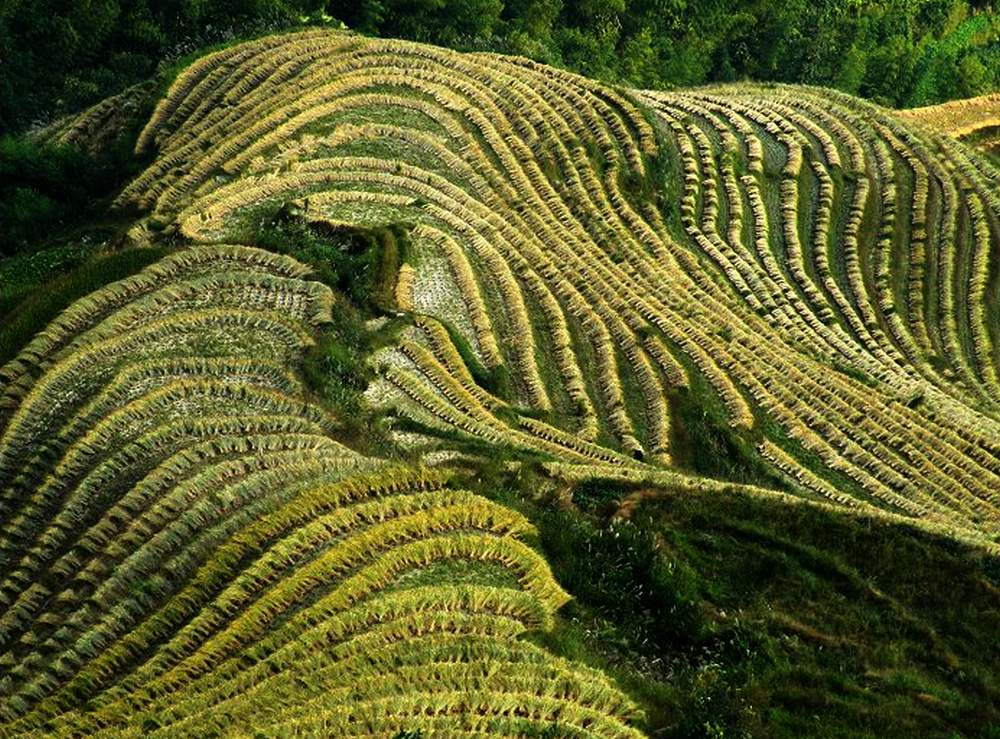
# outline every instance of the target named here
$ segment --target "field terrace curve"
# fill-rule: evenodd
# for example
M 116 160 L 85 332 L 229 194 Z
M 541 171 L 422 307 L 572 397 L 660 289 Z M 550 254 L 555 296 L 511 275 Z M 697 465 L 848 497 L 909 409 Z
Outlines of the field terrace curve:
M 410 245 L 395 288 L 396 308 L 409 322 L 399 339 L 370 358 L 378 373 L 369 401 L 435 434 L 527 456 L 568 482 L 600 477 L 723 494 L 730 490 L 829 505 L 861 515 L 900 518 L 995 548 L 1000 516 L 1000 382 L 998 378 L 1000 171 L 968 147 L 875 106 L 826 89 L 740 84 L 664 93 L 612 87 L 523 59 L 314 30 L 246 42 L 203 57 L 179 74 L 140 135 L 136 151 L 153 159 L 116 202 L 142 213 L 130 236 L 139 244 L 167 236 L 188 245 L 143 272 L 78 301 L 0 371 L 0 606 L 0 734 L 188 735 L 214 728 L 392 736 L 408 728 L 465 736 L 542 731 L 553 724 L 598 736 L 635 736 L 636 709 L 603 675 L 551 656 L 519 636 L 548 624 L 566 597 L 530 543 L 534 533 L 523 516 L 453 486 L 447 467 L 407 467 L 365 457 L 329 438 L 333 420 L 311 398 L 296 374 L 304 350 L 335 307 L 333 296 L 293 260 L 241 245 L 278 212 L 331 228 L 403 227 Z M 671 398 L 686 387 L 704 389 L 786 489 L 782 491 L 697 476 L 676 463 Z M 448 561 L 468 561 L 474 582 L 452 582 Z M 504 393 L 477 380 L 485 371 L 510 378 Z
M 527 631 L 551 628 L 555 611 L 569 599 L 529 541 L 536 533 L 523 515 L 455 486 L 450 472 L 363 457 L 330 437 L 338 421 L 313 400 L 298 375 L 302 356 L 335 309 L 333 293 L 292 258 L 240 245 L 184 247 L 129 278 L 109 284 L 70 306 L 4 367 L 4 414 L 0 449 L 0 736 L 199 736 L 221 734 L 394 736 L 407 731 L 428 735 L 515 736 L 558 729 L 576 736 L 636 737 L 637 708 L 600 672 L 559 659 L 522 638 Z
M 1000 201 L 996 170 L 955 141 L 913 129 L 884 110 L 831 91 L 798 87 L 736 85 L 670 93 L 615 89 L 526 60 L 327 32 L 307 32 L 237 47 L 206 58 L 182 74 L 156 110 L 138 144 L 159 152 L 153 164 L 126 189 L 120 201 L 150 210 L 144 228 L 173 228 L 197 243 L 234 240 L 247 224 L 291 202 L 312 220 L 369 225 L 406 222 L 412 229 L 415 260 L 402 271 L 397 297 L 417 317 L 415 329 L 382 363 L 405 411 L 478 438 L 551 455 L 554 465 L 599 465 L 633 476 L 657 471 L 678 485 L 717 485 L 671 473 L 669 389 L 701 378 L 724 404 L 731 425 L 757 435 L 760 453 L 807 495 L 866 510 L 878 509 L 988 536 L 996 532 L 1000 475 L 996 304 Z M 507 404 L 471 382 L 437 321 L 461 328 L 484 365 L 508 367 L 519 395 L 513 405 L 535 411 L 512 420 L 496 410 Z

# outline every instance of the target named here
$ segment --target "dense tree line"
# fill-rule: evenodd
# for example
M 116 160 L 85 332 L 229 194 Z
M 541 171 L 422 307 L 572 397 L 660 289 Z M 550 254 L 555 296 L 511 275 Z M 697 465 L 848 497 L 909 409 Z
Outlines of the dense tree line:
M 478 46 L 524 54 L 592 76 L 641 86 L 661 88 L 749 78 L 832 86 L 897 107 L 923 105 L 975 94 L 1000 86 L 1000 16 L 988 3 L 959 0 L 331 0 L 327 9 L 356 28 L 385 35 L 410 37 L 450 45 Z
M 897 107 L 928 104 L 1000 87 L 1000 13 L 981 0 L 0 0 L 0 130 L 20 129 L 32 121 L 76 109 L 152 74 L 164 58 L 176 57 L 198 46 L 333 17 L 362 32 L 428 41 L 451 46 L 519 53 L 603 79 L 650 87 L 688 86 L 713 81 L 749 78 L 829 85 Z
M 153 75 L 164 59 L 178 59 L 200 47 L 266 31 L 289 27 L 301 21 L 297 6 L 311 4 L 298 0 L 0 0 L 0 131 L 17 130 L 37 120 L 46 120 L 81 108 Z

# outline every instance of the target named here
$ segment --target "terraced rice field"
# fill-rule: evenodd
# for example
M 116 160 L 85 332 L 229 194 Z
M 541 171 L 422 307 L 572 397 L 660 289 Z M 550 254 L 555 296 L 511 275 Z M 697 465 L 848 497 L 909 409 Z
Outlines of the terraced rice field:
M 959 100 L 932 106 L 899 111 L 899 115 L 906 120 L 919 123 L 968 143 L 974 147 L 996 156 L 1000 156 L 1000 94 L 990 94 L 964 100 Z
M 558 721 L 583 735 L 630 736 L 631 705 L 599 673 L 561 662 L 517 638 L 525 629 L 545 628 L 566 598 L 538 554 L 521 540 L 532 528 L 521 515 L 449 485 L 448 472 L 398 466 L 361 456 L 328 437 L 335 420 L 306 397 L 294 369 L 316 326 L 329 319 L 333 296 L 296 261 L 252 248 L 218 245 L 184 250 L 75 304 L 3 369 L 7 414 L 0 453 L 3 499 L 0 641 L 3 734 L 39 732 L 72 735 L 180 735 L 216 729 L 338 735 L 460 728 L 472 735 L 516 733 Z M 449 576 L 456 560 L 464 562 L 460 581 Z
M 200 243 L 237 240 L 248 222 L 291 201 L 314 222 L 412 225 L 416 258 L 400 275 L 399 305 L 420 315 L 408 340 L 384 358 L 385 380 L 396 387 L 404 411 L 483 439 L 551 455 L 555 464 L 610 464 L 630 473 L 670 467 L 668 390 L 699 374 L 723 400 L 733 427 L 751 429 L 771 420 L 784 438 L 760 438 L 762 453 L 814 492 L 857 507 L 872 506 L 973 530 L 995 526 L 1000 464 L 994 270 L 1000 200 L 995 169 L 949 139 L 915 131 L 881 109 L 829 91 L 742 85 L 671 94 L 619 91 L 527 61 L 490 55 L 467 55 L 411 44 L 316 32 L 241 47 L 204 60 L 184 73 L 157 109 L 138 144 L 158 150 L 157 160 L 121 195 L 121 202 L 146 208 L 156 229 L 174 224 L 183 236 Z M 494 410 L 505 403 L 472 384 L 435 321 L 461 325 L 485 367 L 509 367 L 517 389 L 517 404 L 565 421 L 554 425 L 522 415 L 516 424 L 500 421 Z M 830 480 L 805 475 L 797 458 L 820 459 Z
M 1000 171 L 964 145 L 855 98 L 814 88 L 740 85 L 671 93 L 616 89 L 521 59 L 315 31 L 265 38 L 206 56 L 180 75 L 148 121 L 136 149 L 156 156 L 117 201 L 144 213 L 130 234 L 140 244 L 172 237 L 194 245 L 73 305 L 2 371 L 0 554 L 0 733 L 182 735 L 210 730 L 393 736 L 414 728 L 432 735 L 519 735 L 553 725 L 578 736 L 637 736 L 635 707 L 601 674 L 557 659 L 517 636 L 547 626 L 566 598 L 530 542 L 532 528 L 519 514 L 454 487 L 446 466 L 401 466 L 360 455 L 329 438 L 337 423 L 302 387 L 297 371 L 303 351 L 335 307 L 332 295 L 293 260 L 243 246 L 258 223 L 290 209 L 312 224 L 407 227 L 413 253 L 399 271 L 395 302 L 410 324 L 397 342 L 371 357 L 380 374 L 367 393 L 372 404 L 424 428 L 538 460 L 552 476 L 572 481 L 600 476 L 692 490 L 778 492 L 689 474 L 674 465 L 671 394 L 704 385 L 792 496 L 880 516 L 900 516 L 993 547 L 1000 518 L 1000 382 L 997 375 Z M 479 385 L 453 338 L 458 333 L 485 370 L 510 376 L 508 395 Z

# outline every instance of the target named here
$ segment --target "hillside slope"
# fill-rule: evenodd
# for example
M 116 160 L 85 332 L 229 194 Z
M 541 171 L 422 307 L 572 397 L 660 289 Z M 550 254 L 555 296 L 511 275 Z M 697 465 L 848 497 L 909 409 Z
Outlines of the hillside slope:
M 884 111 L 839 94 L 808 89 L 735 87 L 673 94 L 619 92 L 531 62 L 488 55 L 463 55 L 425 46 L 318 33 L 286 36 L 212 55 L 183 73 L 139 138 L 138 150 L 157 147 L 155 162 L 122 193 L 118 203 L 151 211 L 134 236 L 165 228 L 202 243 L 252 240 L 254 225 L 280 211 L 316 225 L 368 227 L 402 224 L 410 231 L 412 262 L 402 268 L 397 298 L 421 323 L 382 363 L 404 412 L 427 425 L 552 456 L 557 464 L 608 464 L 633 477 L 670 470 L 670 392 L 699 383 L 719 398 L 732 428 L 745 431 L 767 461 L 791 477 L 797 490 L 861 509 L 879 508 L 984 535 L 995 532 L 1000 445 L 995 268 L 1000 206 L 995 169 L 949 139 L 913 131 Z M 452 360 L 434 319 L 453 325 L 488 371 L 507 370 L 512 392 L 504 399 L 483 391 Z M 512 426 L 499 413 L 510 408 L 530 408 L 539 418 L 521 415 Z M 677 484 L 712 485 L 687 478 Z
M 330 320 L 330 288 L 302 278 L 309 270 L 290 258 L 245 247 L 214 246 L 185 249 L 72 305 L 4 369 L 7 399 L 18 398 L 0 444 L 0 477 L 3 481 L 2 676 L 4 735 L 41 731 L 69 735 L 105 733 L 185 735 L 213 730 L 341 734 L 461 728 L 471 735 L 517 733 L 558 724 L 579 735 L 635 737 L 625 721 L 636 713 L 630 702 L 596 672 L 567 664 L 516 638 L 527 628 L 550 628 L 554 612 L 567 598 L 538 554 L 520 540 L 533 529 L 522 515 L 448 485 L 449 474 L 362 457 L 329 437 L 335 419 L 308 398 L 294 370 L 317 325 Z M 460 580 L 439 565 L 464 560 Z
M 592 668 L 558 657 L 521 636 L 551 630 L 568 597 L 537 550 L 537 530 L 525 516 L 468 490 L 487 468 L 536 473 L 565 490 L 596 479 L 632 492 L 631 506 L 669 491 L 799 505 L 858 525 L 905 523 L 995 554 L 1000 512 L 1000 379 L 997 374 L 1000 171 L 965 146 L 849 96 L 813 88 L 739 85 L 672 93 L 615 89 L 526 60 L 309 30 L 233 46 L 200 59 L 179 75 L 139 136 L 135 151 L 151 163 L 116 199 L 121 213 L 134 213 L 131 241 L 176 250 L 162 260 L 71 305 L 0 371 L 0 733 L 191 735 L 215 729 L 336 735 L 638 735 L 642 712 L 617 684 Z M 99 105 L 53 134 L 87 138 L 111 112 Z M 329 377 L 366 387 L 363 400 L 307 380 L 318 363 Z M 350 332 L 368 331 L 364 372 L 346 371 Z M 297 260 L 252 245 L 310 255 L 324 286 Z M 345 322 L 358 309 L 370 319 L 363 329 Z M 989 605 L 994 589 L 974 590 Z
M 942 104 L 898 111 L 899 116 L 906 120 L 918 122 L 940 132 L 950 135 L 990 154 L 1000 157 L 1000 94 L 991 94 Z

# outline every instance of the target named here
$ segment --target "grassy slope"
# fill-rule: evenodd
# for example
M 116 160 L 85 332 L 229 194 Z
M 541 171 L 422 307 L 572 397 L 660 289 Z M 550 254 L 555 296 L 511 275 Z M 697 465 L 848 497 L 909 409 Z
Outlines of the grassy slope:
M 1000 678 L 995 669 L 1000 653 L 1000 561 L 951 542 L 896 525 L 869 522 L 807 506 L 789 506 L 745 498 L 644 491 L 649 497 L 625 521 L 607 516 L 621 498 L 637 492 L 594 481 L 573 491 L 574 506 L 563 510 L 545 502 L 519 503 L 539 482 L 523 471 L 518 477 L 493 480 L 490 486 L 515 505 L 523 506 L 542 530 L 542 546 L 561 583 L 576 596 L 555 633 L 540 640 L 556 652 L 606 668 L 645 706 L 653 737 L 1000 737 Z

